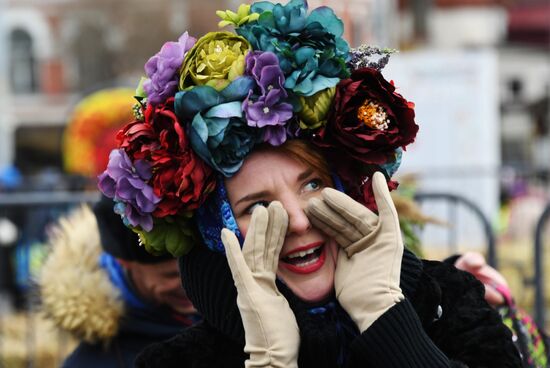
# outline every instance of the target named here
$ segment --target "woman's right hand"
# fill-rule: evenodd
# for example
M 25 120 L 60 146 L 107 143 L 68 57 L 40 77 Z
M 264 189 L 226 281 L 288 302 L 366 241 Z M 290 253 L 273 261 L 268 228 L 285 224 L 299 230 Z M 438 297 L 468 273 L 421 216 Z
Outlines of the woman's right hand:
M 221 238 L 225 248 L 228 261 L 238 293 L 237 302 L 244 326 L 246 343 L 245 352 L 251 355 L 244 367 L 296 368 L 300 341 L 299 331 L 295 317 L 286 299 L 278 290 L 275 283 L 280 253 L 286 234 L 288 223 L 288 215 L 279 202 L 272 202 L 268 208 L 258 207 L 253 211 L 251 221 L 245 239 L 242 251 L 234 233 L 227 229 L 222 230 Z
M 340 246 L 335 277 L 335 286 L 336 296 L 342 306 L 350 315 L 362 332 L 366 330 L 385 312 L 404 298 L 399 286 L 402 256 L 404 248 L 397 213 L 389 192 L 385 177 L 379 171 L 371 177 L 375 198 L 379 212 L 378 216 L 345 194 L 331 188 L 325 188 L 322 193 L 322 199 L 316 198 L 310 199 L 307 212 L 312 224 L 333 237 Z

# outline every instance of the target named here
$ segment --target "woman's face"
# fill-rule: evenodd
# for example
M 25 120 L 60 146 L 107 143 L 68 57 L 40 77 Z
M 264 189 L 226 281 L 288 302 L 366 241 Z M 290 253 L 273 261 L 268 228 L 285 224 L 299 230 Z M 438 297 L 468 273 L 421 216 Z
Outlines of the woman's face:
M 252 212 L 256 206 L 266 206 L 272 201 L 280 201 L 288 214 L 289 220 L 287 234 L 281 252 L 277 274 L 298 297 L 305 301 L 316 302 L 326 298 L 333 290 L 337 253 L 336 242 L 318 229 L 313 227 L 304 211 L 309 199 L 321 195 L 321 190 L 330 183 L 323 183 L 318 172 L 275 149 L 251 153 L 237 174 L 225 181 L 229 199 L 241 233 L 246 236 Z

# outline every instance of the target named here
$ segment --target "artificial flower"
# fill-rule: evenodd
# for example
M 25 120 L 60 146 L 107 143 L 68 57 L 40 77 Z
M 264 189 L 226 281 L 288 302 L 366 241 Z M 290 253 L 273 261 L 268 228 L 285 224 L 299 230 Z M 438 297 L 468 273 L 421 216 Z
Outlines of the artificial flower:
M 401 164 L 402 155 L 403 149 L 401 148 L 397 148 L 394 152 L 394 157 L 389 159 L 384 163 L 378 166 L 386 173 L 386 176 L 391 178 L 397 171 Z
M 245 111 L 248 125 L 251 126 L 261 128 L 268 126 L 281 126 L 293 116 L 292 109 L 292 105 L 285 103 L 279 103 L 274 90 L 266 95 L 259 97 L 255 102 L 249 97 L 243 102 L 243 110 Z
M 287 98 L 287 94 L 284 88 L 285 79 L 282 71 L 280 68 L 277 56 L 271 52 L 253 51 L 248 54 L 245 59 L 246 66 L 245 71 L 245 75 L 253 77 L 257 85 L 260 89 L 260 94 L 265 95 L 273 90 L 277 92 L 279 99 Z
M 278 146 L 282 144 L 286 141 L 288 136 L 287 127 L 280 125 L 276 125 L 272 126 L 267 126 L 264 130 L 263 142 L 267 142 L 273 146 Z
M 199 39 L 195 45 L 189 52 L 185 59 L 181 69 L 179 86 L 180 90 L 184 90 L 194 86 L 208 85 L 219 91 L 223 89 L 231 82 L 244 73 L 245 63 L 245 56 L 251 49 L 249 42 L 244 38 L 229 32 L 210 32 Z
M 200 86 L 187 91 L 183 91 L 176 93 L 176 110 L 183 120 L 190 120 L 189 129 L 191 144 L 196 153 L 213 168 L 228 178 L 239 170 L 246 156 L 258 142 L 261 132 L 257 129 L 248 126 L 244 119 L 242 108 L 242 100 L 254 85 L 252 78 L 242 77 L 229 84 L 224 90 L 219 92 L 208 86 Z
M 152 176 L 150 163 L 144 160 L 137 160 L 133 163 L 123 149 L 116 149 L 111 152 L 107 168 L 98 178 L 99 180 L 98 185 L 100 189 L 107 197 L 112 198 L 117 202 L 122 202 L 125 204 L 123 214 L 123 218 L 130 225 L 134 227 L 140 227 L 146 231 L 151 230 L 153 225 L 151 214 L 155 209 L 160 199 L 154 192 L 152 187 L 146 183 Z
M 162 219 L 156 219 L 152 230 L 148 232 L 137 230 L 140 241 L 148 252 L 154 255 L 160 255 L 168 253 L 175 257 L 178 257 L 187 254 L 197 242 L 198 238 L 193 228 L 191 213 L 185 211 L 182 215 L 176 216 L 169 216 Z
M 186 31 L 176 42 L 168 42 L 164 44 L 159 52 L 148 60 L 145 66 L 145 71 L 148 79 L 143 82 L 142 87 L 147 95 L 147 100 L 149 104 L 156 105 L 173 96 L 176 91 L 178 86 L 179 76 L 177 72 L 180 68 L 187 52 L 195 43 L 197 39 L 190 37 Z
M 318 145 L 326 147 L 338 147 L 360 162 L 380 165 L 394 160 L 395 149 L 404 148 L 414 141 L 418 128 L 415 122 L 414 105 L 395 92 L 395 88 L 392 84 L 385 80 L 380 72 L 372 68 L 363 68 L 352 72 L 351 77 L 340 82 L 336 87 L 336 92 L 327 125 L 320 133 L 315 141 Z
M 368 208 L 373 212 L 378 213 L 378 208 L 372 186 L 372 181 L 370 179 L 376 170 L 377 172 L 378 168 L 374 167 L 371 175 L 370 173 L 364 181 L 363 179 L 362 188 L 362 197 L 361 202 Z M 396 190 L 398 186 L 398 182 L 390 179 L 391 180 L 387 180 L 388 188 L 391 191 Z
M 152 164 L 154 174 L 150 181 L 155 193 L 162 198 L 154 212 L 155 217 L 164 217 L 195 209 L 202 204 L 208 194 L 214 187 L 215 183 L 213 174 L 209 167 L 197 156 L 191 147 L 188 137 L 174 112 L 174 98 L 170 97 L 165 103 L 156 106 L 148 105 L 144 113 L 144 121 L 135 121 L 127 125 L 119 134 L 120 147 L 124 149 L 134 160 L 145 159 Z
M 385 67 L 388 62 L 391 55 L 397 52 L 397 50 L 389 48 L 380 48 L 364 44 L 356 48 L 349 49 L 349 59 L 347 60 L 347 64 L 351 70 L 354 70 L 368 67 L 376 69 L 380 71 Z
M 256 13 L 250 13 L 250 4 L 241 4 L 238 9 L 237 13 L 230 10 L 222 11 L 216 11 L 216 15 L 222 19 L 217 25 L 221 28 L 225 27 L 228 25 L 240 26 L 246 23 L 257 20 L 260 14 Z
M 256 88 L 249 91 L 247 97 L 243 103 L 242 108 L 245 113 L 247 124 L 252 127 L 265 128 L 265 132 L 264 139 L 273 145 L 281 145 L 286 139 L 286 131 L 285 124 L 293 115 L 293 106 L 285 101 L 288 95 L 284 87 L 285 78 L 280 68 L 277 56 L 270 52 L 255 51 L 248 54 L 246 58 L 246 66 L 245 75 L 251 76 L 256 83 Z
M 285 76 L 285 87 L 298 95 L 310 96 L 324 89 L 335 86 L 341 78 L 349 76 L 345 63 L 349 47 L 347 43 L 342 39 L 343 29 L 343 23 L 329 7 L 320 7 L 307 14 L 307 2 L 303 0 L 291 0 L 288 4 L 284 5 L 262 1 L 252 4 L 251 11 L 260 14 L 257 21 L 247 23 L 237 28 L 236 32 L 246 38 L 251 44 L 254 50 L 270 51 L 276 54 Z
M 300 128 L 306 130 L 306 129 L 313 130 L 326 125 L 328 114 L 332 105 L 333 100 L 335 93 L 335 87 L 322 90 L 311 96 L 306 97 L 300 95 L 299 100 L 301 109 L 297 114 L 299 121 Z

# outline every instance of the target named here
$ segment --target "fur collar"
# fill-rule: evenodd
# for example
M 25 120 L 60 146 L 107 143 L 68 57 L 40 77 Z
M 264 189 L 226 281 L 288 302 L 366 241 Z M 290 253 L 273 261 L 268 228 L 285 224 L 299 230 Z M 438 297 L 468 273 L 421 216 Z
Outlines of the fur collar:
M 118 333 L 120 319 L 124 312 L 124 304 L 117 289 L 111 282 L 108 275 L 97 263 L 102 250 L 96 219 L 89 206 L 83 205 L 67 216 L 60 219 L 51 232 L 49 238 L 49 243 L 51 250 L 42 268 L 39 281 L 42 303 L 42 309 L 48 319 L 52 320 L 59 329 L 69 332 L 78 339 L 90 343 L 107 342 Z

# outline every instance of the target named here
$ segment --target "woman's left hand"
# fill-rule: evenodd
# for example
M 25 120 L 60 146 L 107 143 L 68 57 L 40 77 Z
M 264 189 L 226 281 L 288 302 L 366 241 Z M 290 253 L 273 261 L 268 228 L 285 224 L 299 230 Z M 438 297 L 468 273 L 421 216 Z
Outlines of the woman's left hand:
M 345 194 L 331 188 L 325 188 L 322 193 L 322 199 L 314 198 L 310 200 L 307 210 L 308 215 L 313 225 L 324 231 L 336 240 L 341 247 L 338 257 L 335 278 L 335 289 L 337 298 L 343 307 L 350 315 L 362 332 L 369 328 L 375 320 L 404 298 L 399 286 L 403 245 L 397 213 L 391 198 L 385 178 L 381 173 L 377 172 L 371 177 L 375 197 L 379 212 L 378 216 Z

